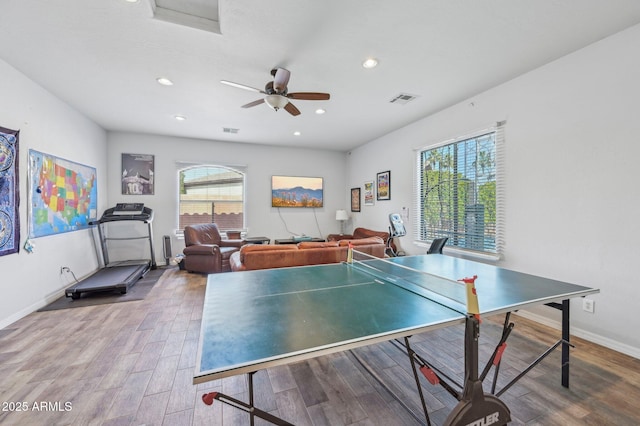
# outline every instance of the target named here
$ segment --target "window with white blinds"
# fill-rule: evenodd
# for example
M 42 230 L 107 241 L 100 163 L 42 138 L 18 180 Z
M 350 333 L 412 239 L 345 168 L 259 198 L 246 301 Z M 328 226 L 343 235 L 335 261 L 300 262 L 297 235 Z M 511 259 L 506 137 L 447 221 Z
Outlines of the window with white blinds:
M 178 197 L 179 201 L 178 230 L 183 230 L 185 226 L 202 223 L 216 223 L 221 231 L 244 229 L 244 197 L 245 173 L 235 168 L 218 165 L 189 165 L 184 164 L 178 170 Z
M 426 244 L 437 238 L 448 237 L 447 246 L 472 251 L 500 255 L 503 246 L 502 223 L 503 185 L 502 166 L 505 122 L 501 122 L 488 129 L 431 147 L 418 150 L 416 157 L 416 214 L 415 239 Z

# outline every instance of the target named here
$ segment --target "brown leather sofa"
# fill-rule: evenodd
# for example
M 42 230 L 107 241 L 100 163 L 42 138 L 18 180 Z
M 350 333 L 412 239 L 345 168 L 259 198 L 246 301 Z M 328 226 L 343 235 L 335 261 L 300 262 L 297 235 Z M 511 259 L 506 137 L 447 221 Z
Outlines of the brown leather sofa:
M 191 272 L 210 273 L 227 272 L 231 271 L 229 259 L 232 253 L 239 251 L 244 244 L 244 240 L 223 240 L 219 231 L 218 226 L 214 223 L 209 224 L 200 224 L 185 226 L 184 231 L 185 249 L 183 250 L 184 258 L 184 269 Z
M 331 234 L 327 237 L 327 241 L 353 240 L 356 239 L 369 238 L 375 236 L 382 238 L 386 245 L 390 236 L 389 232 L 371 230 L 363 227 L 359 227 L 354 229 L 353 234 Z M 390 244 L 393 249 L 396 249 L 393 239 Z
M 367 239 L 347 240 L 328 242 L 302 242 L 295 245 L 245 245 L 239 251 L 232 254 L 230 260 L 231 271 L 240 271 L 310 265 L 346 262 L 349 242 L 353 245 L 354 249 L 377 257 L 385 257 L 385 243 L 380 237 L 372 237 Z

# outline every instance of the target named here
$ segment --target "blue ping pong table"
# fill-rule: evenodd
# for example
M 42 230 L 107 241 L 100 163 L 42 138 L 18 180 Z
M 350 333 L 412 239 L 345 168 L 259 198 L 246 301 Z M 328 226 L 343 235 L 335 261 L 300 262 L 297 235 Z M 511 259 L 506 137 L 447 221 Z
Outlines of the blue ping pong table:
M 569 386 L 569 299 L 597 293 L 596 289 L 504 269 L 489 265 L 443 255 L 423 255 L 369 260 L 352 264 L 345 263 L 262 270 L 209 275 L 206 290 L 194 384 L 247 373 L 249 385 L 249 402 L 241 401 L 216 391 L 202 396 L 207 405 L 217 400 L 248 412 L 253 425 L 254 415 L 279 426 L 292 424 L 263 411 L 253 405 L 253 374 L 260 370 L 385 341 L 403 339 L 402 347 L 409 356 L 426 418 L 426 424 L 430 424 L 417 371 L 421 371 L 430 382 L 442 384 L 459 402 L 447 420 L 446 424 L 503 424 L 510 421 L 509 411 L 498 396 L 558 346 L 562 346 L 562 385 Z M 508 318 L 511 312 L 542 303 L 562 310 L 562 336 L 554 345 L 497 394 L 482 391 L 482 381 L 493 363 L 497 375 L 501 351 L 513 325 Z M 414 352 L 410 345 L 409 336 L 437 328 L 465 322 L 465 382 L 461 391 L 453 389 L 428 362 Z M 505 314 L 503 335 L 483 372 L 479 374 L 477 347 L 480 323 L 477 316 L 468 314 L 465 304 L 465 287 L 455 281 L 476 275 L 475 285 L 481 316 Z

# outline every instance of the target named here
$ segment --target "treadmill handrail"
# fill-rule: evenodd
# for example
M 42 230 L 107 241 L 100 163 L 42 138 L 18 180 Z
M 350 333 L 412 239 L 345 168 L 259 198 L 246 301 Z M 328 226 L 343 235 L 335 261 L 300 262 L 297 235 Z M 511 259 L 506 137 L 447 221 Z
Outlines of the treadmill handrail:
M 100 249 L 104 267 L 109 267 L 110 263 L 108 253 L 107 240 L 126 240 L 147 239 L 149 243 L 150 260 L 151 269 L 156 269 L 155 253 L 153 241 L 153 236 L 152 223 L 154 216 L 154 211 L 150 208 L 144 206 L 142 214 L 126 215 L 112 215 L 115 207 L 105 210 L 102 216 L 99 220 L 90 223 L 96 226 L 99 235 Z M 142 222 L 147 225 L 148 236 L 123 237 L 119 238 L 112 237 L 108 238 L 103 232 L 103 225 L 107 223 L 120 222 L 125 221 L 137 221 Z

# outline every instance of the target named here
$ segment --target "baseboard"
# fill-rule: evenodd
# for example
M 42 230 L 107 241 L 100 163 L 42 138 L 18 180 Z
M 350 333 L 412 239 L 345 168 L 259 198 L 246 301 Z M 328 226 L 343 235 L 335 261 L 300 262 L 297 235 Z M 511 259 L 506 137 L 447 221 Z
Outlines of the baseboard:
M 48 295 L 42 299 L 23 309 L 4 319 L 0 320 L 0 329 L 8 327 L 15 322 L 21 319 L 56 300 L 64 295 L 65 286 L 54 292 Z
M 579 328 L 571 327 L 570 334 L 588 341 L 635 358 L 640 360 L 640 348 L 626 345 L 618 341 L 613 340 Z M 527 311 L 521 310 L 516 313 L 518 315 L 558 330 L 561 330 L 561 322 Z

